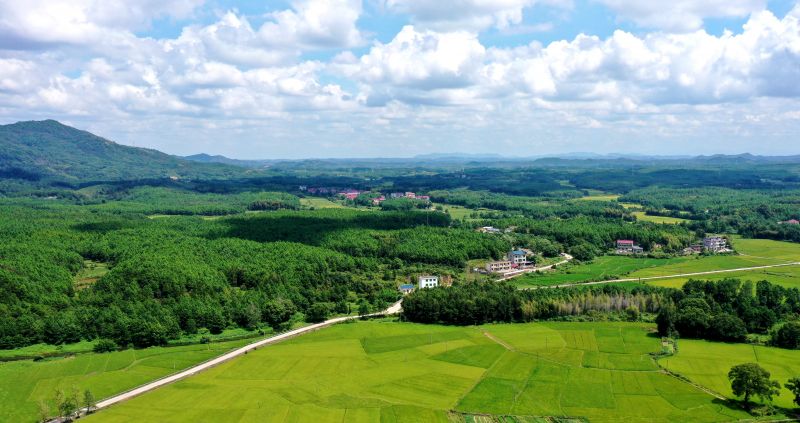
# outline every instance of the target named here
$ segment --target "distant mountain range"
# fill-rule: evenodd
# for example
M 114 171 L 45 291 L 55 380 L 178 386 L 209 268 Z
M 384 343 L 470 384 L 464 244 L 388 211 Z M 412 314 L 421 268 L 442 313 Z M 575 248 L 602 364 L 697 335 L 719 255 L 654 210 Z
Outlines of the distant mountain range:
M 93 181 L 112 181 L 174 177 L 179 178 L 219 178 L 235 176 L 243 173 L 241 168 L 227 165 L 197 163 L 150 149 L 131 147 L 118 144 L 90 133 L 67 126 L 53 120 L 29 121 L 0 126 L 0 177 L 34 180 L 44 179 L 68 182 Z
M 756 156 L 751 154 L 699 156 L 652 156 L 617 154 L 574 153 L 536 157 L 511 157 L 488 154 L 428 154 L 409 158 L 337 159 L 279 160 L 237 160 L 218 155 L 198 154 L 186 157 L 178 157 L 150 149 L 124 146 L 84 131 L 67 126 L 53 120 L 21 122 L 0 126 L 0 178 L 15 180 L 41 180 L 70 183 L 172 178 L 185 179 L 224 179 L 259 174 L 259 170 L 269 167 L 277 170 L 311 166 L 331 169 L 366 167 L 370 168 L 389 167 L 442 167 L 495 165 L 507 167 L 524 166 L 633 166 L 668 164 L 699 166 L 751 164 L 800 163 L 800 156 Z

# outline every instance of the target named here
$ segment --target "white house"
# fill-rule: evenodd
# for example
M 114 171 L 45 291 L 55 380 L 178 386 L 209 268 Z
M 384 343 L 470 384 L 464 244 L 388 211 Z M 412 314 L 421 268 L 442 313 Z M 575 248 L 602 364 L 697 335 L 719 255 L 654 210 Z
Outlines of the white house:
M 487 263 L 485 268 L 489 272 L 496 273 L 500 273 L 510 271 L 512 268 L 512 263 L 506 260 L 504 261 L 499 261 L 491 262 Z
M 438 286 L 439 278 L 436 276 L 419 276 L 418 281 L 418 285 L 420 289 L 426 288 L 430 288 Z
M 715 237 L 708 237 L 704 238 L 703 243 L 704 248 L 712 252 L 720 252 L 727 249 L 727 239 L 723 237 L 713 236 Z

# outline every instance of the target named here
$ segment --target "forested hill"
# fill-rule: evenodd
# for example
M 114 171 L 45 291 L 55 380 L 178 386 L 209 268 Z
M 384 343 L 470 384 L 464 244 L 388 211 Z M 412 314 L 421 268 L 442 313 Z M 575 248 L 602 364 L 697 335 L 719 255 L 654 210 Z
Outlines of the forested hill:
M 34 181 L 47 180 L 70 182 L 93 181 L 111 181 L 175 177 L 186 178 L 221 178 L 241 175 L 244 171 L 240 168 L 219 164 L 207 164 L 192 162 L 154 150 L 121 145 L 90 133 L 67 126 L 53 120 L 20 122 L 7 125 L 0 125 L 0 177 Z

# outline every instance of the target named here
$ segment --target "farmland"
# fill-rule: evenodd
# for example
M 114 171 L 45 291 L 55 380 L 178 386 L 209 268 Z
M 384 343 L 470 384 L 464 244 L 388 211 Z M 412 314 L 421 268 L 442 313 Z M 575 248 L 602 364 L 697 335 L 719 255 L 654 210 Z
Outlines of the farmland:
M 732 396 L 729 382 L 726 376 L 727 372 L 732 366 L 748 362 L 757 363 L 770 372 L 773 379 L 783 382 L 791 377 L 796 377 L 800 372 L 800 351 L 787 350 L 754 345 L 717 343 L 698 340 L 680 340 L 679 345 L 679 353 L 674 357 L 662 359 L 660 364 L 702 385 L 728 397 Z M 792 395 L 788 390 L 782 387 L 779 396 L 774 399 L 774 405 L 782 407 L 792 407 Z
M 752 267 L 787 263 L 800 261 L 800 245 L 788 242 L 734 238 L 734 244 L 739 255 L 673 257 L 666 259 L 638 258 L 622 256 L 601 256 L 588 263 L 565 266 L 554 272 L 542 274 L 532 274 L 518 279 L 514 282 L 520 287 L 542 286 L 605 280 L 619 278 L 642 278 Z M 800 266 L 793 266 L 706 275 L 701 277 L 714 280 L 731 277 L 754 280 L 766 279 L 787 287 L 800 287 Z M 647 282 L 660 286 L 679 287 L 692 277 L 681 277 Z
M 137 386 L 221 354 L 226 351 L 250 342 L 248 339 L 221 343 L 175 347 L 156 347 L 140 350 L 129 349 L 124 351 L 101 354 L 88 353 L 66 358 L 52 359 L 36 362 L 29 360 L 4 363 L 0 366 L 0 412 L 1 420 L 21 422 L 34 421 L 37 417 L 38 401 L 52 399 L 57 388 L 69 391 L 75 386 L 82 392 L 88 388 L 99 399 Z
M 447 421 L 457 415 L 451 413 L 539 416 L 551 415 L 585 417 L 593 421 L 671 421 L 691 419 L 695 421 L 729 421 L 747 417 L 743 412 L 728 408 L 697 388 L 663 373 L 647 353 L 660 350 L 659 338 L 651 336 L 648 324 L 612 323 L 563 323 L 488 325 L 479 327 L 451 327 L 418 325 L 385 320 L 338 325 L 285 343 L 267 347 L 193 377 L 122 403 L 90 417 L 89 421 L 119 422 L 138 421 L 194 421 L 205 419 L 224 422 L 255 421 Z
M 560 269 L 553 272 L 541 274 L 532 274 L 515 280 L 515 284 L 520 287 L 541 286 L 553 285 L 620 278 L 634 271 L 647 268 L 655 271 L 671 264 L 682 263 L 690 259 L 680 257 L 678 258 L 660 259 L 638 258 L 623 256 L 600 256 L 588 263 L 572 265 L 567 265 Z
M 640 221 L 668 224 L 677 224 L 687 222 L 690 220 L 685 219 L 667 216 L 661 216 L 649 215 L 642 211 L 635 211 L 631 213 Z

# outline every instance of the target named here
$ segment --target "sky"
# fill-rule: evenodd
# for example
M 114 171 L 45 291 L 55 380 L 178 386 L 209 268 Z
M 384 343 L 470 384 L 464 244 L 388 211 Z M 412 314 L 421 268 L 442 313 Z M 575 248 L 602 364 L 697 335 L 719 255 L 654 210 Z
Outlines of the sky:
M 381 0 L 0 0 L 0 123 L 52 118 L 118 142 L 180 155 L 206 153 L 244 159 L 355 157 L 404 157 L 432 153 L 497 154 L 522 157 L 573 152 L 649 154 L 800 154 L 800 0 Z

